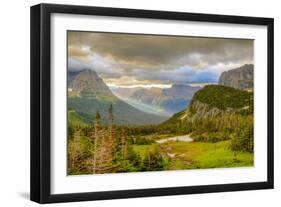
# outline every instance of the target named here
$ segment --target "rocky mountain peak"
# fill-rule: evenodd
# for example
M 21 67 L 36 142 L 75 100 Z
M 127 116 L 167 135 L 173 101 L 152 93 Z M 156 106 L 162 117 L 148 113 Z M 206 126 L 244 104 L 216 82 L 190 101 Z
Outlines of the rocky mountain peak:
M 97 94 L 109 96 L 113 96 L 112 92 L 110 90 L 104 82 L 97 74 L 95 71 L 88 69 L 84 69 L 77 74 L 69 84 L 69 86 L 68 87 L 72 89 L 74 91 L 80 92 L 83 91 L 91 92 Z
M 240 67 L 227 71 L 226 71 L 222 73 L 219 79 L 219 84 L 231 87 L 238 89 L 249 90 L 253 90 L 253 83 L 254 73 L 253 68 L 254 70 L 254 65 L 252 64 L 246 64 Z

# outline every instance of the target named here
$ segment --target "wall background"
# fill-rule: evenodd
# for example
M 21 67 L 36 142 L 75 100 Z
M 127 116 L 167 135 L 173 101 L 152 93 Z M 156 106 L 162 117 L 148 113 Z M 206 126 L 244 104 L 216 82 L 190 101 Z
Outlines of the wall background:
M 29 201 L 29 132 L 30 125 L 29 111 L 29 100 L 30 96 L 29 89 L 29 45 L 30 41 L 29 36 L 29 6 L 42 2 L 47 3 L 74 4 L 144 9 L 167 10 L 175 11 L 205 13 L 211 13 L 235 15 L 272 17 L 275 19 L 275 127 L 275 190 L 265 190 L 241 192 L 219 193 L 162 197 L 129 199 L 106 201 L 54 204 L 53 206 L 118 206 L 185 206 L 189 205 L 204 206 L 246 206 L 263 205 L 281 203 L 281 153 L 279 149 L 281 142 L 279 138 L 281 129 L 278 125 L 281 120 L 281 115 L 280 108 L 281 100 L 278 92 L 281 90 L 280 73 L 281 62 L 279 58 L 281 54 L 280 48 L 281 26 L 281 17 L 279 1 L 270 0 L 264 1 L 237 0 L 233 1 L 215 0 L 210 1 L 206 0 L 187 1 L 176 0 L 170 1 L 152 0 L 109 0 L 105 1 L 99 0 L 71 0 L 67 1 L 59 0 L 56 1 L 52 0 L 47 1 L 41 0 L 19 1 L 13 0 L 2 2 L 1 7 L 0 58 L 0 93 L 1 97 L 0 106 L 0 135 L 1 139 L 0 150 L 0 161 L 1 165 L 0 172 L 0 206 L 37 206 L 38 204 Z

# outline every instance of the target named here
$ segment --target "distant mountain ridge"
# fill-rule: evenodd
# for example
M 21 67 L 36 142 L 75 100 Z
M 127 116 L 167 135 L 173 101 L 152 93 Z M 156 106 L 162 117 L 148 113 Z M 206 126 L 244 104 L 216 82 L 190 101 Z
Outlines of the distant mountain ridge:
M 238 89 L 249 90 L 253 90 L 254 82 L 254 65 L 252 64 L 246 64 L 242 66 L 241 67 L 226 71 L 221 74 L 219 78 L 219 84 L 231 87 Z
M 97 74 L 96 72 L 88 69 L 86 69 L 71 75 L 71 79 L 68 83 L 68 110 L 72 110 L 72 115 L 74 110 L 78 115 L 71 117 L 79 117 L 86 123 L 90 123 L 93 119 L 94 114 L 98 111 L 100 112 L 103 123 L 107 124 L 108 110 L 111 104 L 113 105 L 113 111 L 115 123 L 118 125 L 122 124 L 129 125 L 157 124 L 165 120 L 166 118 L 161 116 L 145 113 L 124 102 L 124 101 L 115 96 L 101 78 Z
M 119 97 L 125 98 L 125 99 L 130 97 L 132 94 L 138 90 L 142 89 L 142 87 L 125 88 L 123 88 L 125 87 L 116 87 L 118 88 L 113 88 L 111 89 L 114 94 Z
M 144 104 L 155 108 L 156 112 L 162 110 L 163 113 L 170 114 L 180 111 L 187 107 L 194 93 L 202 88 L 198 86 L 193 86 L 182 84 L 174 84 L 169 88 L 162 88 L 154 87 L 148 88 L 143 88 L 132 91 L 132 89 L 127 89 L 129 91 L 125 94 L 126 89 L 124 88 L 122 90 L 118 89 L 113 90 L 116 95 L 119 96 L 126 101 L 133 104 L 139 104 L 141 108 Z
M 196 119 L 202 117 L 214 116 L 225 113 L 252 113 L 253 109 L 253 93 L 250 93 L 253 89 L 254 64 L 247 64 L 240 67 L 224 72 L 220 75 L 218 85 L 208 85 L 203 88 L 199 86 L 194 86 L 183 84 L 174 84 L 169 88 L 161 88 L 157 87 L 145 88 L 139 87 L 131 88 L 119 87 L 110 89 L 98 75 L 95 71 L 87 69 L 76 72 L 68 71 L 68 109 L 72 111 L 71 116 L 74 121 L 89 123 L 93 119 L 93 115 L 98 111 L 102 113 L 102 122 L 106 124 L 110 104 L 113 104 L 115 120 L 117 124 L 130 124 L 135 125 L 154 124 L 158 124 L 164 121 L 166 123 L 188 119 Z M 75 119 L 79 116 L 79 121 Z M 169 120 L 166 119 L 171 116 Z

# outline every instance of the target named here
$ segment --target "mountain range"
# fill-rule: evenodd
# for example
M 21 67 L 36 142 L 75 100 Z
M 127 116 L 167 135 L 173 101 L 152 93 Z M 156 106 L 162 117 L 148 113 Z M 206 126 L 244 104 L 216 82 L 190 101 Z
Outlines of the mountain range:
M 94 116 L 97 111 L 101 114 L 101 119 L 102 123 L 107 124 L 108 110 L 112 103 L 115 124 L 137 125 L 150 124 L 157 124 L 162 122 L 167 118 L 158 115 L 146 113 L 141 111 L 137 109 L 115 96 L 101 78 L 97 74 L 95 71 L 87 69 L 78 72 L 70 74 L 68 80 L 68 111 L 71 112 L 71 117 L 80 117 L 81 120 L 86 123 L 90 123 L 93 119 Z
M 121 87 L 109 88 L 95 71 L 87 69 L 77 72 L 68 71 L 68 112 L 69 120 L 80 124 L 92 122 L 94 114 L 98 111 L 101 113 L 102 122 L 107 124 L 108 110 L 111 104 L 113 105 L 113 111 L 116 125 L 142 125 L 179 122 L 186 119 L 190 120 L 207 117 L 230 112 L 235 112 L 252 113 L 253 109 L 253 93 L 250 92 L 253 90 L 253 65 L 248 64 L 225 72 L 220 75 L 218 85 L 208 85 L 204 87 L 185 85 L 187 84 L 174 84 L 168 88 L 153 87 L 149 88 L 137 87 L 131 88 Z
M 198 86 L 193 86 L 182 84 L 174 84 L 169 88 L 161 88 L 157 87 L 145 88 L 117 88 L 113 89 L 113 93 L 122 99 L 139 109 L 150 113 L 161 114 L 167 116 L 171 115 L 182 110 L 187 107 L 192 97 L 195 92 L 202 88 Z

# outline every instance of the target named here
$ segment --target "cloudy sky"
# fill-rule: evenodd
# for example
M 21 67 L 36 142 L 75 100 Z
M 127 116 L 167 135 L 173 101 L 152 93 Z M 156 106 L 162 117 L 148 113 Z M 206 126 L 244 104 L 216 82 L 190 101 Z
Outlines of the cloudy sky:
M 249 63 L 253 63 L 253 40 L 210 38 L 182 37 L 174 36 L 138 35 L 114 33 L 78 32 L 68 32 L 68 69 L 72 71 L 78 71 L 87 68 L 94 70 L 100 75 L 109 86 L 121 86 L 126 87 L 145 86 L 147 87 L 152 86 L 167 87 L 174 83 L 193 84 L 216 83 L 221 72 Z

